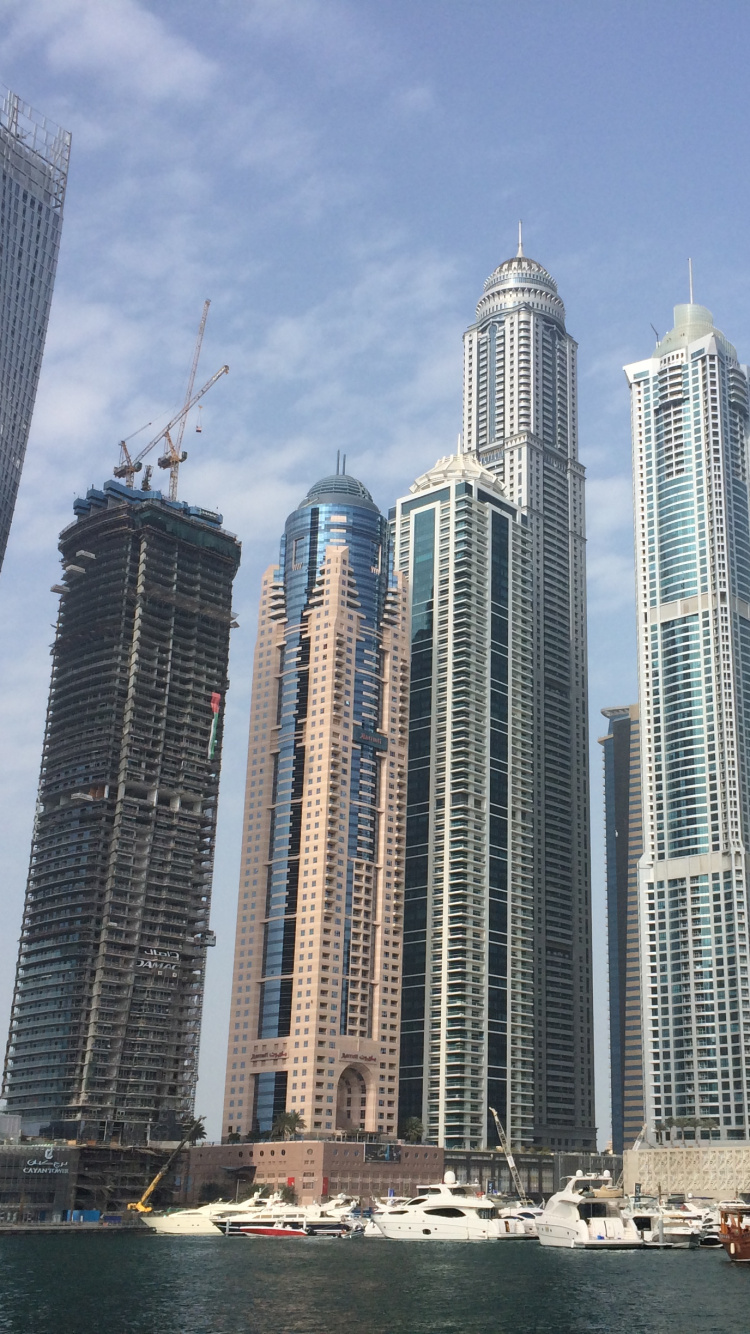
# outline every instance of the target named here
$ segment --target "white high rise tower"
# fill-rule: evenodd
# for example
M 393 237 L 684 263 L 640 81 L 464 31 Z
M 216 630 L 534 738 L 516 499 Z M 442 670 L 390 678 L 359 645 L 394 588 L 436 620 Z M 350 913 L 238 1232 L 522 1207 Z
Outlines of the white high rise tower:
M 747 1064 L 750 1035 L 750 999 L 748 991 L 746 850 L 750 817 L 750 519 L 748 496 L 748 370 L 738 363 L 735 349 L 714 326 L 711 312 L 691 302 L 674 310 L 674 326 L 648 358 L 624 368 L 631 388 L 644 847 L 639 884 L 646 1117 L 651 1130 L 678 1117 L 702 1123 L 702 1132 L 728 1140 L 747 1139 Z
M 564 307 L 550 273 L 524 255 L 520 235 L 518 253 L 489 276 L 465 341 L 463 450 L 485 478 L 472 502 L 477 515 L 441 514 L 435 540 L 435 625 L 446 641 L 431 665 L 432 803 L 440 802 L 444 754 L 446 823 L 449 775 L 460 773 L 468 738 L 461 731 L 461 709 L 471 703 L 473 769 L 468 792 L 451 792 L 450 807 L 468 804 L 466 830 L 458 828 L 458 809 L 450 814 L 450 846 L 455 851 L 464 838 L 468 936 L 443 939 L 439 980 L 434 956 L 421 984 L 426 1004 L 417 1005 L 423 951 L 409 949 L 425 933 L 435 955 L 442 894 L 454 897 L 458 916 L 463 883 L 447 860 L 435 874 L 442 828 L 438 805 L 428 839 L 431 862 L 424 877 L 426 908 L 410 893 L 409 877 L 422 833 L 415 766 L 424 752 L 421 686 L 414 674 L 420 664 L 417 588 L 423 567 L 411 569 L 413 653 L 402 1028 L 401 1116 L 418 1114 L 450 1144 L 481 1145 L 495 1135 L 477 1104 L 489 1097 L 508 1124 L 514 1143 L 577 1149 L 594 1148 L 585 586 L 584 471 L 577 458 L 576 343 L 566 332 Z M 496 530 L 506 501 L 512 573 L 507 631 L 498 624 L 508 668 L 500 663 L 493 624 L 486 631 L 481 618 L 493 615 L 492 573 L 477 555 L 489 514 Z M 448 506 L 438 468 L 418 482 L 396 511 L 397 553 L 402 569 L 421 555 L 415 513 L 431 500 Z M 466 1033 L 451 1033 L 451 995 L 466 997 Z M 504 775 L 501 785 L 478 747 L 481 730 Z M 486 1042 L 476 1048 L 482 988 L 487 987 Z M 461 637 L 471 642 L 471 663 L 462 665 L 454 650 Z M 441 1007 L 443 1060 L 438 1070 L 433 1051 Z M 465 977 L 450 976 L 457 950 L 465 950 Z M 487 683 L 487 702 L 475 682 L 466 696 L 466 671 Z M 492 715 L 502 693 L 508 711 L 505 720 Z M 451 602 L 442 612 L 441 591 L 454 585 Z M 499 729 L 505 737 L 502 757 L 492 733 Z M 466 580 L 476 580 L 476 590 L 465 600 Z M 460 558 L 468 562 L 467 579 L 460 578 Z M 477 529 L 466 550 L 467 525 Z M 501 687 L 491 674 L 507 671 Z M 471 978 L 475 963 L 487 976 Z

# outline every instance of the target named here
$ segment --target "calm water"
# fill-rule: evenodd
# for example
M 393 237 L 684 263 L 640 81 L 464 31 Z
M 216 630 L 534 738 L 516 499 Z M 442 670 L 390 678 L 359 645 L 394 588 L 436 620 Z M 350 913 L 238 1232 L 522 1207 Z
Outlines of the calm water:
M 602 1254 L 550 1250 L 522 1243 L 468 1244 L 369 1241 L 315 1242 L 83 1235 L 0 1237 L 0 1331 L 21 1334 L 351 1334 L 588 1334 L 745 1334 L 750 1328 L 750 1267 L 731 1266 L 721 1251 Z

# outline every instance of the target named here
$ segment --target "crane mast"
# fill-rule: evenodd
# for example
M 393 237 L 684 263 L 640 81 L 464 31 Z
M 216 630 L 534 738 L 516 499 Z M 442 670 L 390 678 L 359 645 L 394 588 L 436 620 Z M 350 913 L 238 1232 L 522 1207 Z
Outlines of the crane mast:
M 226 364 L 210 378 L 197 393 L 193 392 L 210 302 L 207 298 L 204 304 L 191 366 L 184 403 L 180 410 L 149 444 L 133 457 L 128 449 L 127 440 L 120 441 L 120 456 L 118 465 L 114 469 L 114 476 L 125 480 L 127 486 L 133 487 L 135 473 L 141 470 L 143 457 L 164 440 L 166 449 L 158 461 L 160 467 L 170 469 L 169 500 L 176 500 L 180 465 L 187 457 L 187 453 L 181 449 L 186 422 L 190 411 L 221 376 L 229 372 L 229 368 Z
M 142 469 L 142 460 L 148 452 L 163 440 L 169 438 L 171 444 L 170 432 L 215 383 L 225 374 L 229 372 L 229 365 L 224 365 L 192 397 L 157 436 L 133 458 L 128 451 L 126 441 L 120 441 L 120 462 L 114 470 L 114 476 L 125 480 L 128 486 L 132 488 L 134 475 Z
M 509 1172 L 521 1204 L 527 1206 L 529 1202 L 522 1185 L 520 1177 L 502 1124 L 495 1109 L 491 1107 L 489 1109 L 493 1116 L 498 1136 L 500 1147 L 507 1161 Z
M 165 436 L 167 450 L 158 460 L 159 467 L 170 469 L 169 499 L 176 501 L 180 463 L 185 461 L 187 453 L 182 451 L 182 442 L 194 385 L 203 339 L 210 302 L 207 298 L 204 304 L 186 392 L 183 410 L 177 428 L 177 436 L 174 443 L 168 429 Z

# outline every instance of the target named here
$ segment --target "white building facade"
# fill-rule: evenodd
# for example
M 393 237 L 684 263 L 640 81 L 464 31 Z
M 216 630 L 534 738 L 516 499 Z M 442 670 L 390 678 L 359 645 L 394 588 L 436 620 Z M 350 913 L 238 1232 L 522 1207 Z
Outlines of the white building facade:
M 675 307 L 675 325 L 647 359 L 625 367 L 631 390 L 644 849 L 639 878 L 645 1113 L 651 1134 L 677 1119 L 697 1124 L 696 1134 L 726 1140 L 747 1139 L 747 1069 L 750 1005 L 748 990 L 746 851 L 750 805 L 748 730 L 750 723 L 750 510 L 748 492 L 748 373 L 706 309 L 693 303 Z
M 401 1116 L 421 1114 L 429 1135 L 448 1147 L 478 1147 L 496 1140 L 486 1106 L 495 1106 L 515 1146 L 594 1149 L 585 572 L 584 471 L 577 458 L 576 344 L 565 329 L 565 312 L 553 278 L 519 247 L 518 254 L 498 267 L 487 281 L 465 343 L 463 454 L 437 464 L 395 508 L 396 561 L 410 578 L 412 605 L 412 673 L 402 1009 Z M 501 522 L 507 525 L 507 606 L 495 607 L 492 544 Z M 430 506 L 434 512 L 432 557 L 427 554 Z M 427 567 L 435 584 L 422 587 Z M 430 663 L 419 634 L 430 644 Z
M 500 265 L 486 281 L 473 324 L 464 335 L 464 444 L 499 479 L 508 498 L 518 506 L 532 540 L 530 579 L 533 608 L 533 747 L 525 762 L 533 773 L 534 985 L 534 1143 L 557 1148 L 595 1148 L 594 1124 L 585 549 L 584 470 L 577 457 L 577 345 L 565 327 L 565 310 L 554 279 L 541 265 L 524 255 L 521 243 L 516 256 Z

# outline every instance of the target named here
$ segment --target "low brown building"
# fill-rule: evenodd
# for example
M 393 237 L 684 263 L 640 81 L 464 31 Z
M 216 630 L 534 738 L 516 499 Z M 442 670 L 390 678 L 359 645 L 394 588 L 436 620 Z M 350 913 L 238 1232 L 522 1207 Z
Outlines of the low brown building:
M 283 1186 L 291 1187 L 302 1205 L 324 1200 L 343 1192 L 359 1197 L 365 1206 L 374 1199 L 387 1197 L 390 1189 L 397 1195 L 414 1195 L 418 1186 L 443 1179 L 444 1151 L 433 1146 L 347 1141 L 302 1140 L 222 1145 L 199 1145 L 186 1152 L 181 1162 L 178 1177 L 181 1204 L 195 1204 L 218 1198 L 240 1198 L 251 1182 L 278 1190 Z

